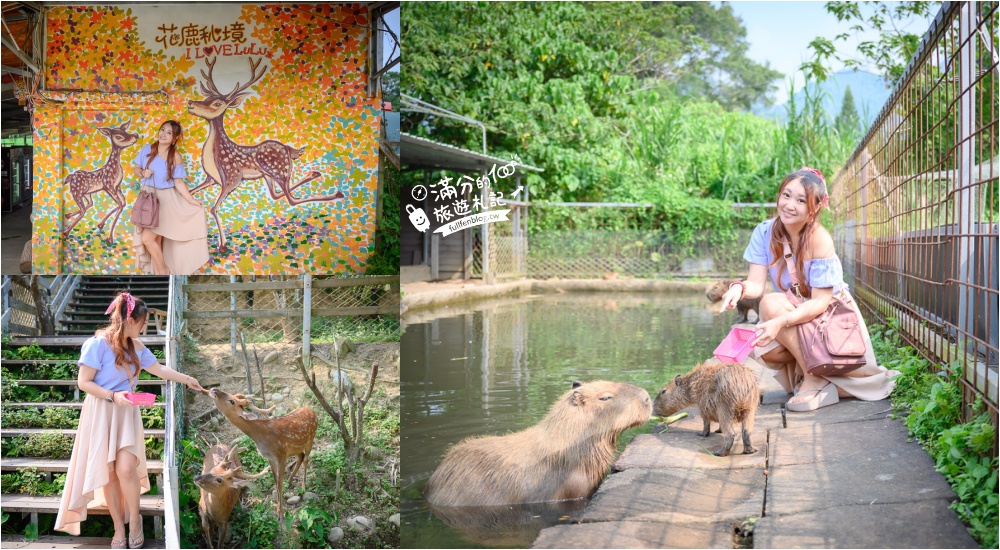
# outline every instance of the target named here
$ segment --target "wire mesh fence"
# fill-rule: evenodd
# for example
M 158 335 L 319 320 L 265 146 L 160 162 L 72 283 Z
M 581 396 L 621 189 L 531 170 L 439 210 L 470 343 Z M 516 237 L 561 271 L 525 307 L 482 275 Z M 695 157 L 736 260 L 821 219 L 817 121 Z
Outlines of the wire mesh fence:
M 195 345 L 229 349 L 230 355 L 242 354 L 247 346 L 263 357 L 273 351 L 298 346 L 308 351 L 308 342 L 332 342 L 336 337 L 356 342 L 385 342 L 398 341 L 400 335 L 399 312 L 400 301 L 398 276 L 344 278 L 300 276 L 230 277 L 192 276 L 184 286 L 185 297 L 184 316 L 186 325 L 184 335 Z
M 920 50 L 862 143 L 834 180 L 832 190 L 838 250 L 844 251 L 845 272 L 869 312 L 884 322 L 896 318 L 901 334 L 930 360 L 962 370 L 967 415 L 977 397 L 983 398 L 997 423 L 998 301 L 998 161 L 997 157 L 998 69 L 997 2 L 961 2 L 946 4 L 922 42 Z
M 651 278 L 674 277 L 725 277 L 745 274 L 747 266 L 743 254 L 754 225 L 771 214 L 772 209 L 767 205 L 741 209 L 733 224 L 726 228 L 698 231 L 683 231 L 665 228 L 647 205 L 592 205 L 569 207 L 561 206 L 535 205 L 530 208 L 531 221 L 528 232 L 526 259 L 526 275 L 536 278 L 562 277 L 594 278 L 618 275 Z

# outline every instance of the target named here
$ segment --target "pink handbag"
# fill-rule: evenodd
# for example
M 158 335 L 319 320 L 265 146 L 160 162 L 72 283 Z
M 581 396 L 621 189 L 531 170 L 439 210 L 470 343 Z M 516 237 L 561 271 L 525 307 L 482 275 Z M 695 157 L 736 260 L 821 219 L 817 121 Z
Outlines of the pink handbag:
M 865 355 L 866 349 L 862 327 L 857 312 L 853 306 L 850 295 L 844 291 L 833 297 L 827 309 L 820 315 L 809 321 L 797 325 L 797 329 L 806 372 L 819 376 L 836 376 L 845 374 L 866 365 Z M 801 286 L 798 280 L 789 244 L 784 242 L 784 254 L 793 288 L 785 292 L 793 304 L 797 305 L 804 300 L 801 293 Z

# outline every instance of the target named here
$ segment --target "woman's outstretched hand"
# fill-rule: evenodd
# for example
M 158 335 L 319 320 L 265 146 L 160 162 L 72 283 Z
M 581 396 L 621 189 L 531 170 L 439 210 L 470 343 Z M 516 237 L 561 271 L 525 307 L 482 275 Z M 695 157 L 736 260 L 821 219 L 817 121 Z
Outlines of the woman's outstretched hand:
M 206 391 L 201 386 L 197 380 L 193 376 L 187 375 L 188 380 L 184 383 L 191 389 L 197 391 Z
M 723 295 L 720 313 L 730 310 L 735 308 L 743 293 L 743 288 L 738 285 L 734 285 Z

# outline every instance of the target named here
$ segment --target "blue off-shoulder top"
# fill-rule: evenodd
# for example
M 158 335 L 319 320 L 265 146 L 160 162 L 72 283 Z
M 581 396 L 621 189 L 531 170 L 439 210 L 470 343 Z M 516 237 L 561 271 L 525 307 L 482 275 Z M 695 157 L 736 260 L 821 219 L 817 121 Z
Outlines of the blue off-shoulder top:
M 775 219 L 772 218 L 761 223 L 755 228 L 744 254 L 744 259 L 749 263 L 768 266 L 772 284 L 776 289 L 792 287 L 787 268 L 779 269 L 782 264 L 770 265 L 775 260 L 770 248 L 771 235 Z M 803 262 L 803 268 L 807 275 L 810 288 L 832 288 L 835 295 L 848 287 L 843 278 L 843 268 L 839 258 L 836 254 L 828 258 L 815 258 Z M 779 270 L 781 274 L 781 287 L 777 285 Z
M 168 189 L 174 187 L 174 179 L 184 179 L 187 175 L 186 169 L 183 163 L 174 166 L 172 176 L 168 177 L 167 172 L 168 168 L 166 160 L 156 155 L 148 167 L 153 173 L 152 177 L 148 178 L 143 178 L 142 183 L 147 186 L 154 187 L 158 189 Z M 151 144 L 145 144 L 133 160 L 132 165 L 144 169 L 151 150 Z

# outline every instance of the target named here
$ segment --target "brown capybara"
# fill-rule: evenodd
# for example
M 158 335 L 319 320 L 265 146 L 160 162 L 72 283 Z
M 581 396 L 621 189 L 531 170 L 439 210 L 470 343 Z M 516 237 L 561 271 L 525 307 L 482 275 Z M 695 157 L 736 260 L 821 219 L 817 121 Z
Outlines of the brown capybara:
M 728 456 L 735 441 L 737 423 L 742 423 L 743 454 L 751 454 L 757 451 L 751 445 L 751 434 L 760 395 L 756 375 L 749 369 L 733 362 L 708 365 L 699 365 L 687 375 L 679 375 L 659 392 L 653 404 L 653 413 L 659 416 L 670 416 L 683 409 L 696 405 L 703 420 L 703 430 L 698 434 L 705 438 L 709 435 L 711 422 L 718 422 L 724 438 L 724 446 L 713 454 L 717 456 Z
M 760 297 L 755 298 L 743 298 L 737 302 L 737 309 L 739 316 L 736 323 L 749 323 L 748 314 L 751 309 L 756 313 L 758 321 L 760 318 L 759 309 Z M 710 286 L 706 291 L 706 296 L 710 302 L 716 302 L 720 301 L 726 292 L 733 283 L 738 282 L 735 280 L 726 279 L 717 282 Z
M 631 384 L 606 381 L 573 382 L 572 389 L 559 398 L 542 421 L 523 431 L 507 435 L 468 438 L 451 447 L 428 481 L 425 492 L 426 499 L 432 506 L 494 506 L 584 498 L 595 490 L 614 460 L 618 436 L 627 429 L 642 424 L 649 420 L 652 404 L 647 391 Z

